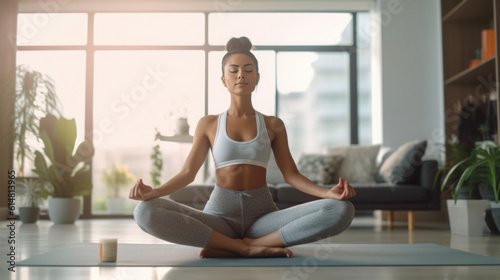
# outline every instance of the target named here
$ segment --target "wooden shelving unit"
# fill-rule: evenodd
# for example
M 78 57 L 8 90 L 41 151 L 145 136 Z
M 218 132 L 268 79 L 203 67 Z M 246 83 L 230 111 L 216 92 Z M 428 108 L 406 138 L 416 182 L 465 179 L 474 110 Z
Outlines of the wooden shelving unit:
M 460 135 L 458 130 L 460 119 L 468 121 L 468 118 L 476 118 L 482 114 L 484 102 L 493 102 L 497 125 L 493 128 L 492 134 L 498 134 L 498 124 L 500 124 L 499 103 L 499 97 L 491 99 L 490 96 L 498 96 L 497 89 L 499 78 L 499 46 L 498 41 L 500 28 L 500 0 L 441 0 L 442 22 L 443 56 L 444 102 L 446 139 L 450 140 L 453 135 Z M 469 62 L 476 57 L 476 51 L 481 49 L 481 32 L 486 29 L 494 29 L 496 39 L 495 51 L 496 55 L 485 60 L 473 67 L 469 67 Z M 500 137 L 495 137 L 498 143 Z M 467 105 L 470 101 L 473 106 Z

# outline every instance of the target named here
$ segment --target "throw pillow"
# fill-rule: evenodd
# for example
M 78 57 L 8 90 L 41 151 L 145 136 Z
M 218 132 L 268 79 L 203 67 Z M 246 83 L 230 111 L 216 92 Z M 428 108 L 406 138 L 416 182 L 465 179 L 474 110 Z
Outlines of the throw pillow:
M 339 156 L 329 155 L 306 154 L 301 156 L 298 162 L 297 167 L 300 173 L 310 180 L 315 183 L 330 184 L 337 183 L 335 180 L 335 174 L 343 158 Z
M 382 163 L 378 171 L 377 177 L 381 178 L 387 182 L 395 184 L 412 183 L 418 179 L 418 169 L 422 163 L 422 158 L 425 152 L 427 144 L 427 140 L 415 140 L 417 141 L 408 142 L 397 149 L 386 158 Z
M 374 176 L 376 168 L 376 159 L 381 145 L 350 145 L 352 146 L 334 147 L 329 147 L 325 150 L 327 154 L 342 156 L 343 158 L 341 165 L 334 180 L 334 181 L 338 182 L 339 177 L 342 177 L 350 183 L 371 183 L 375 181 Z

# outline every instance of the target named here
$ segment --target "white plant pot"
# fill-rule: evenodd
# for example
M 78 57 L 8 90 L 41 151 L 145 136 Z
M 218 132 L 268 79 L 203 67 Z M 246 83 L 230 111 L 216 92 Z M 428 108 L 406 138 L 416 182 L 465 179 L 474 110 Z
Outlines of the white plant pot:
M 175 134 L 176 132 L 176 135 L 188 135 L 189 133 L 189 126 L 188 122 L 186 118 L 181 118 L 177 119 Z
M 482 236 L 484 232 L 484 211 L 488 208 L 490 204 L 488 200 L 457 200 L 456 205 L 454 200 L 447 200 L 447 206 L 450 223 L 451 233 L 455 235 L 472 236 Z
M 122 197 L 108 197 L 107 200 L 107 208 L 109 213 L 123 213 L 124 208 L 125 204 L 125 199 Z
M 70 224 L 75 222 L 78 218 L 80 214 L 80 210 L 81 200 L 77 198 L 54 198 L 50 197 L 48 201 L 49 203 L 48 208 L 49 216 L 52 221 L 57 224 Z

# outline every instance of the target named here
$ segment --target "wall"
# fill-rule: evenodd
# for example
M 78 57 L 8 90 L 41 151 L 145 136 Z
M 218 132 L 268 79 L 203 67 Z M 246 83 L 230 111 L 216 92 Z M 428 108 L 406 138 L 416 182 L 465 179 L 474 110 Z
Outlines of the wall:
M 438 143 L 443 143 L 444 139 L 443 94 L 442 73 L 442 56 L 440 20 L 440 5 L 438 0 L 432 0 L 414 1 L 410 0 L 376 0 L 374 7 L 374 14 L 379 28 L 374 28 L 375 32 L 380 32 L 380 40 L 374 49 L 380 57 L 374 57 L 376 70 L 373 78 L 380 78 L 379 84 L 375 81 L 375 96 L 374 104 L 379 104 L 379 112 L 375 114 L 375 119 L 380 122 L 376 142 L 381 143 L 385 146 L 395 147 L 415 139 L 428 139 L 428 148 L 426 157 L 439 158 Z
M 290 11 L 319 11 L 323 10 L 334 11 L 354 11 L 365 10 L 369 8 L 371 0 L 49 0 L 19 0 L 19 12 L 47 12 L 97 11 L 104 12 L 108 11 L 133 12 L 149 11 L 153 10 L 177 12 L 175 11 L 216 12 L 253 11 L 267 11 L 271 10 Z

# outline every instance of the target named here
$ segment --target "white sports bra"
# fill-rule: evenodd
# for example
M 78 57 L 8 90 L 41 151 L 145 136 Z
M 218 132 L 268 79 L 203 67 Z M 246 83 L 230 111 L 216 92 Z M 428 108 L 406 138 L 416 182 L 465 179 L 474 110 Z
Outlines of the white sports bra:
M 226 111 L 218 116 L 218 125 L 214 142 L 212 149 L 212 153 L 215 164 L 215 168 L 217 169 L 233 165 L 246 164 L 260 166 L 266 168 L 270 157 L 271 147 L 269 136 L 267 132 L 263 115 L 259 112 L 255 111 L 257 130 L 257 134 L 254 139 L 247 141 L 236 141 L 228 137 L 226 128 L 227 118 L 227 111 Z

